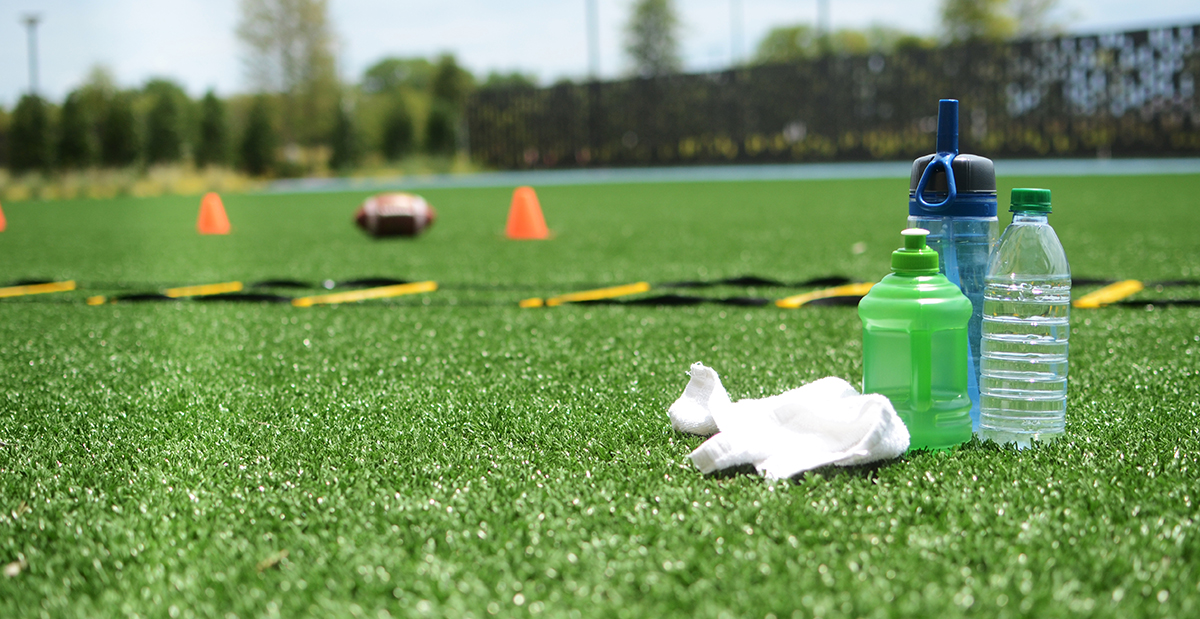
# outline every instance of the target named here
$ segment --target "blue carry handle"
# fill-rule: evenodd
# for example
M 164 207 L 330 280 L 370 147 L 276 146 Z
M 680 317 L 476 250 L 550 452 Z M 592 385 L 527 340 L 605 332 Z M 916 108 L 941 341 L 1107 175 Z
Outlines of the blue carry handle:
M 952 99 L 941 99 L 939 104 L 937 143 L 937 153 L 924 170 L 916 188 L 916 199 L 921 206 L 930 210 L 938 210 L 944 208 L 954 202 L 957 196 L 957 192 L 952 163 L 959 150 L 958 140 L 959 116 L 959 101 Z M 947 181 L 948 195 L 942 202 L 931 204 L 924 199 L 925 187 L 938 167 L 944 169 Z

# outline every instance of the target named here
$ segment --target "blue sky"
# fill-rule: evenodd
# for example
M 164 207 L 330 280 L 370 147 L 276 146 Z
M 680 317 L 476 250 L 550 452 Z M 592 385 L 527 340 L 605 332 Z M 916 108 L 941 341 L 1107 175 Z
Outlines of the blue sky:
M 235 32 L 239 0 L 5 0 L 0 6 L 0 104 L 9 109 L 28 88 L 26 39 L 21 17 L 30 12 L 40 13 L 40 80 L 42 93 L 57 101 L 81 82 L 92 67 L 100 63 L 110 68 L 122 86 L 136 86 L 157 75 L 177 79 L 195 96 L 212 87 L 225 96 L 246 89 Z M 339 41 L 339 65 L 346 79 L 357 79 L 365 68 L 382 57 L 426 55 L 453 50 L 467 67 L 478 73 L 494 70 L 531 72 L 546 82 L 562 77 L 581 77 L 587 74 L 584 0 L 329 0 L 332 22 Z M 817 0 L 675 0 L 684 24 L 682 40 L 686 68 L 693 71 L 727 66 L 731 56 L 731 2 L 741 4 L 743 53 L 748 55 L 765 32 L 774 25 L 816 21 Z M 1073 32 L 1200 22 L 1200 4 L 1193 0 L 1155 0 L 1147 3 L 1124 0 L 1060 0 L 1060 18 Z M 924 34 L 935 33 L 938 0 L 830 0 L 833 27 L 859 27 L 880 22 Z M 622 27 L 633 0 L 597 0 L 600 14 L 601 75 L 616 77 L 626 69 L 621 50 Z

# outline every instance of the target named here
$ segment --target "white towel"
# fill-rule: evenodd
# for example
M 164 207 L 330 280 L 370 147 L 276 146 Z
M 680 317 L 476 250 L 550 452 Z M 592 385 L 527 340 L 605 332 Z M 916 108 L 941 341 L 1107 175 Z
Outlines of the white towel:
M 700 435 L 715 435 L 690 454 L 691 461 L 705 474 L 743 464 L 753 464 L 758 472 L 769 478 L 787 478 L 808 470 L 827 465 L 849 466 L 898 457 L 906 451 L 910 442 L 909 433 L 887 398 L 879 394 L 860 395 L 848 382 L 836 377 L 826 377 L 776 396 L 732 402 L 715 371 L 698 362 L 689 371 L 691 378 L 683 394 L 668 410 L 674 429 Z

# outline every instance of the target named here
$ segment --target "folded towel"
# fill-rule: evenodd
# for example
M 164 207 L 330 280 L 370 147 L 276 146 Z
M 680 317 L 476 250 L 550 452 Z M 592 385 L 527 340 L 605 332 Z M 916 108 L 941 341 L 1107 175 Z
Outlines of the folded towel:
M 688 456 L 704 474 L 740 465 L 753 464 L 758 472 L 769 478 L 787 478 L 808 470 L 828 465 L 849 466 L 898 457 L 907 450 L 910 440 L 909 433 L 887 398 L 877 394 L 860 395 L 848 382 L 836 377 L 826 377 L 776 396 L 732 402 L 715 371 L 697 362 L 689 370 L 691 378 L 682 395 L 668 410 L 674 429 L 700 435 L 714 435 Z

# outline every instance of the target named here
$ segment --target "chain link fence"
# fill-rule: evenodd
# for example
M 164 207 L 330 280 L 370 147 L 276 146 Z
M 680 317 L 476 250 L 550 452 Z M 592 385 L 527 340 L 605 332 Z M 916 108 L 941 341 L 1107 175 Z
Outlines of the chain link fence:
M 482 163 L 504 169 L 910 159 L 933 150 L 938 98 L 961 100 L 961 149 L 991 157 L 1065 157 L 1200 156 L 1200 104 L 1195 87 L 1200 79 L 1200 25 L 1000 44 L 970 44 L 927 49 L 903 49 L 887 55 L 833 56 L 792 64 L 750 66 L 718 72 L 552 86 L 548 88 L 485 89 L 474 93 L 466 112 L 470 156 Z

